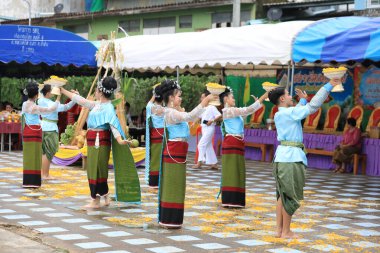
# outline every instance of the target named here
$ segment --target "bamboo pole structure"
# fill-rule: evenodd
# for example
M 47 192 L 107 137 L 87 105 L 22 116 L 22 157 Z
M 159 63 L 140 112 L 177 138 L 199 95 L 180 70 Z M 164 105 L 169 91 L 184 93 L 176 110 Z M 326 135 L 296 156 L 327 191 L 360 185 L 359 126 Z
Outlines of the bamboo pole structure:
M 110 63 L 111 59 L 113 63 L 113 71 L 111 75 L 114 77 L 118 84 L 118 87 L 120 87 L 121 82 L 121 78 L 120 71 L 117 67 L 116 61 L 117 59 L 115 49 L 115 42 L 116 34 L 113 30 L 111 33 L 111 41 L 106 45 L 105 52 L 103 55 L 102 63 L 99 67 L 97 74 L 90 88 L 87 98 L 89 100 L 94 100 L 92 94 L 94 87 L 97 82 L 103 67 L 106 63 L 106 69 L 103 78 L 107 76 L 109 71 Z M 115 98 L 122 100 L 116 107 L 116 113 L 121 125 L 123 132 L 127 135 L 126 127 L 127 125 L 126 121 L 124 104 L 125 104 L 124 96 L 118 88 L 119 91 L 115 94 Z M 74 138 L 71 143 L 73 144 L 75 140 L 75 136 L 79 135 L 87 119 L 89 113 L 89 109 L 83 107 L 79 116 L 77 126 L 75 130 Z
M 116 113 L 121 125 L 123 131 L 125 135 L 126 137 L 127 135 L 126 127 L 127 125 L 125 114 L 125 105 L 124 107 L 125 101 L 124 96 L 120 89 L 121 85 L 121 74 L 120 76 L 121 71 L 118 69 L 117 64 L 116 47 L 114 41 L 116 36 L 114 31 L 111 34 L 112 41 L 112 45 L 111 46 L 113 50 L 112 52 L 111 50 L 111 58 L 113 62 L 113 75 L 118 85 L 117 93 L 115 94 L 115 98 L 121 100 L 121 101 L 116 107 Z
M 89 109 L 84 107 L 82 107 L 82 109 L 78 118 L 77 123 L 77 124 L 73 138 L 71 141 L 71 145 L 74 145 L 75 141 L 75 137 L 79 135 L 87 119 L 89 113 Z M 94 87 L 97 82 L 104 64 L 109 54 L 109 49 L 108 44 L 105 50 L 104 58 L 102 59 L 102 63 L 99 67 L 96 75 L 93 81 L 88 94 L 87 97 L 88 100 L 94 100 L 94 97 L 91 95 L 93 91 Z

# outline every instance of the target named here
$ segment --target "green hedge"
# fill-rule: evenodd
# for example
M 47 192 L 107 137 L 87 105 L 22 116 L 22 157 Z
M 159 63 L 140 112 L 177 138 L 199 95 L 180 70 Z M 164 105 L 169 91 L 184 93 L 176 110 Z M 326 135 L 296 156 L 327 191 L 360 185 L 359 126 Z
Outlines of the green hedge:
M 126 99 L 131 105 L 131 113 L 134 115 L 138 115 L 152 96 L 152 86 L 157 83 L 160 82 L 166 78 L 176 79 L 172 76 L 159 76 L 161 77 L 143 78 L 137 78 L 137 84 L 129 88 Z M 199 102 L 200 94 L 205 88 L 205 84 L 208 82 L 217 82 L 219 78 L 216 76 L 203 76 L 181 75 L 179 78 L 179 82 L 183 91 L 183 99 L 182 106 L 189 110 L 193 109 Z M 20 90 L 24 89 L 29 79 L 25 78 L 12 78 L 2 77 L 0 80 L 0 102 L 10 101 L 17 108 L 21 108 L 22 99 Z M 65 88 L 69 90 L 72 89 L 77 89 L 81 95 L 86 96 L 91 86 L 94 77 L 88 76 L 67 76 L 68 83 Z M 34 80 L 40 83 L 44 80 Z
M 196 105 L 198 105 L 201 92 L 205 89 L 205 84 L 209 82 L 217 82 L 219 78 L 215 76 L 200 76 L 202 77 L 187 75 L 181 75 L 179 78 L 179 83 L 183 92 L 182 95 L 182 106 L 188 111 L 192 110 Z M 151 97 L 152 95 L 152 86 L 166 79 L 176 79 L 172 76 L 164 77 L 155 77 L 143 79 L 144 78 L 137 79 L 138 83 L 134 87 L 130 87 L 126 96 L 126 100 L 131 104 L 131 113 L 135 115 L 139 114 Z
M 4 102 L 7 101 L 12 103 L 15 108 L 21 108 L 22 96 L 21 92 L 25 87 L 30 80 L 29 78 L 14 78 L 2 77 L 0 80 L 0 102 Z M 69 83 L 66 87 L 68 89 L 77 89 L 82 94 L 87 94 L 92 82 L 94 77 L 70 76 L 72 77 L 66 77 Z M 45 80 L 37 79 L 33 81 L 40 83 Z

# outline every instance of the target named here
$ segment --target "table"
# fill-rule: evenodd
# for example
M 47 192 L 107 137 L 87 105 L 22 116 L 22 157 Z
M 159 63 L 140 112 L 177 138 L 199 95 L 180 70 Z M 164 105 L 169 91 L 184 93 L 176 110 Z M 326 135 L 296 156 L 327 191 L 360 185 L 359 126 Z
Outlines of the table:
M 7 122 L 0 122 L 0 130 L 1 136 L 0 151 L 3 152 L 4 150 L 4 136 L 5 134 L 9 134 L 9 152 L 11 152 L 11 135 L 14 134 L 20 134 L 21 137 L 22 130 L 21 123 Z
M 362 143 L 362 153 L 367 155 L 367 175 L 374 176 L 380 176 L 380 139 L 363 138 Z M 342 135 L 320 134 L 304 133 L 304 140 L 303 142 L 306 148 L 313 149 L 321 149 L 329 151 L 333 151 L 335 148 L 342 140 Z M 277 136 L 276 131 L 264 129 L 245 129 L 245 136 L 244 140 L 247 142 L 252 142 L 268 144 L 273 144 L 275 150 L 279 144 L 277 140 Z M 308 154 L 308 167 L 328 170 L 336 168 L 332 162 L 332 158 L 320 155 Z M 245 158 L 247 159 L 261 161 L 261 153 L 259 149 L 246 148 L 245 153 Z M 215 146 L 222 137 L 220 127 L 216 127 L 214 142 Z M 269 159 L 269 155 L 267 151 L 267 159 Z

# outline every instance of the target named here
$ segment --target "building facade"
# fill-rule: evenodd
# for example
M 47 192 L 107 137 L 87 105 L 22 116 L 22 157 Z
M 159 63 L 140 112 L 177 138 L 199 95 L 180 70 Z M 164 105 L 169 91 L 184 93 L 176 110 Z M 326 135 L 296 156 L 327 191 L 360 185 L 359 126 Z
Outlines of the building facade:
M 72 12 L 81 12 L 85 10 L 85 5 L 84 1 L 66 0 L 2 0 L 0 3 L 0 21 L 18 20 L 27 19 L 29 18 L 29 3 L 31 7 L 31 18 L 37 18 L 53 16 L 55 12 L 54 8 L 61 3 L 62 8 L 58 11 L 67 13 Z
M 354 9 L 354 0 L 275 0 L 267 1 L 263 1 L 262 15 L 270 20 L 286 21 L 297 20 L 318 20 L 326 18 L 336 17 L 343 16 L 352 16 Z
M 207 29 L 231 26 L 232 20 L 233 0 L 227 0 L 12 0 L 2 0 L 0 4 L 2 10 L 4 6 L 19 12 L 20 16 L 14 14 L 15 18 L 11 18 L 2 22 L 1 24 L 28 24 L 26 1 L 32 1 L 33 14 L 32 25 L 49 26 L 73 32 L 89 40 L 94 40 L 108 39 L 110 31 L 117 31 L 117 37 L 125 37 L 125 32 L 129 35 L 147 35 L 202 31 Z M 353 15 L 354 5 L 354 0 L 240 0 L 240 18 L 241 24 L 267 22 L 277 22 L 295 20 L 315 20 L 332 17 Z M 375 7 L 380 6 L 380 0 L 355 0 L 355 7 L 359 14 L 361 10 L 358 6 L 362 6 L 363 12 L 368 12 L 372 9 L 379 10 Z M 53 8 L 60 4 L 63 9 L 58 12 Z M 258 17 L 263 20 L 254 20 Z M 96 4 L 97 10 L 93 9 Z
M 110 0 L 106 2 L 106 10 L 97 12 L 78 12 L 60 13 L 50 17 L 33 18 L 32 25 L 49 26 L 70 31 L 76 33 L 85 38 L 91 40 L 96 40 L 107 39 L 111 31 L 117 31 L 117 37 L 125 37 L 124 30 L 128 35 L 157 34 L 163 34 L 185 32 L 193 32 L 200 31 L 212 28 L 227 27 L 231 26 L 232 22 L 232 17 L 233 1 L 219 0 L 180 0 L 132 1 Z M 240 19 L 242 24 L 252 19 L 255 19 L 255 0 L 241 0 L 241 14 Z M 9 20 L 1 24 L 27 24 L 27 19 L 22 20 Z
M 355 15 L 358 16 L 380 17 L 380 0 L 355 0 Z

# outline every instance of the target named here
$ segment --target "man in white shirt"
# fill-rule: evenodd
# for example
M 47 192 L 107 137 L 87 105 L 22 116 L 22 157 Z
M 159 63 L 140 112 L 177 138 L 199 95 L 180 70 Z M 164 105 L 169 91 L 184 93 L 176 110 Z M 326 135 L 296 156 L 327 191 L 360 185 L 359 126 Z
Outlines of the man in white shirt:
M 217 158 L 213 146 L 212 139 L 214 135 L 215 131 L 215 122 L 223 116 L 221 114 L 214 105 L 208 105 L 204 113 L 202 114 L 201 118 L 202 136 L 198 144 L 198 163 L 192 167 L 197 169 L 201 168 L 202 163 L 209 165 L 211 169 L 217 169 Z M 201 100 L 209 95 L 209 91 L 206 90 L 202 93 Z

